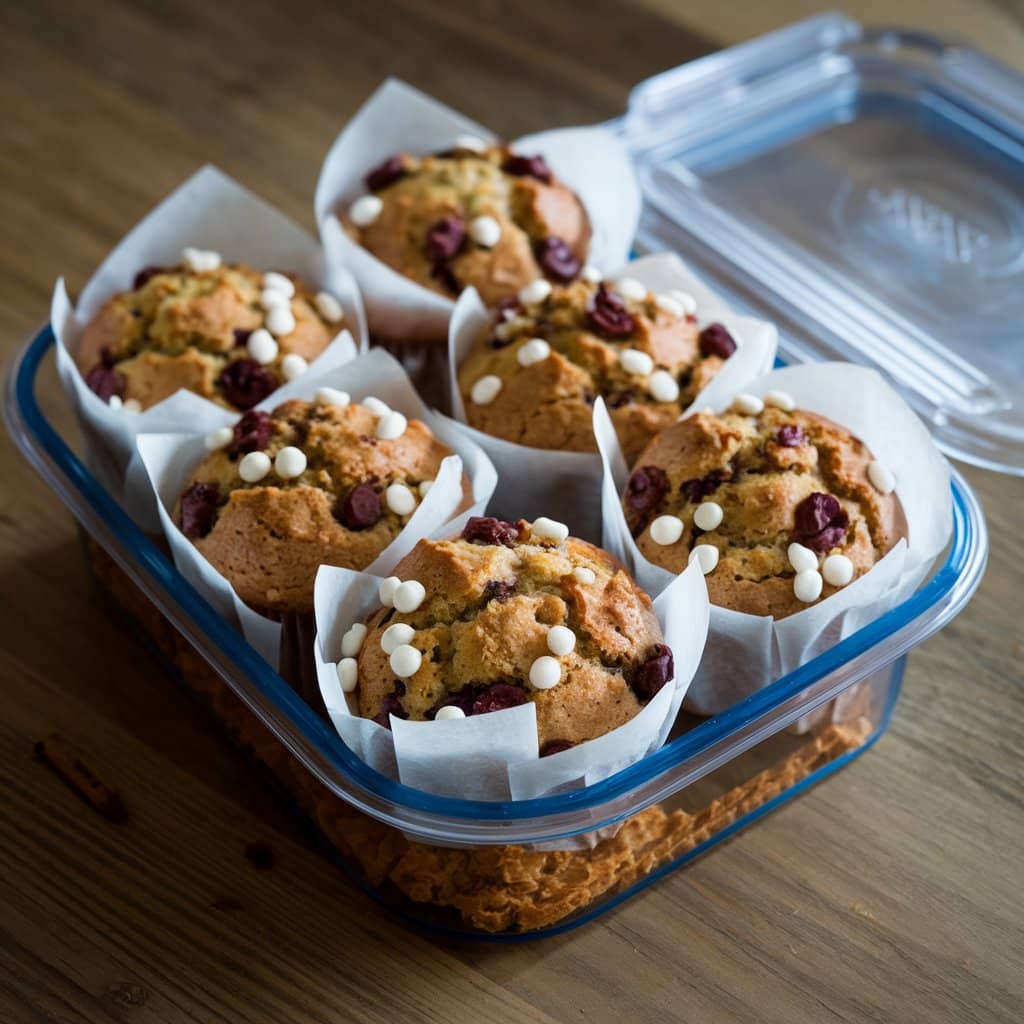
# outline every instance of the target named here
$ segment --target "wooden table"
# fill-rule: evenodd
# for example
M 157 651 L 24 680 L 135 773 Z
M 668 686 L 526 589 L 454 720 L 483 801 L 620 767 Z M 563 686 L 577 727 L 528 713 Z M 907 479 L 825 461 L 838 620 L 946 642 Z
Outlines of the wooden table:
M 608 1021 L 1018 1021 L 1022 1015 L 1022 780 L 1021 481 L 969 469 L 967 475 L 984 500 L 992 533 L 991 566 L 977 598 L 959 619 L 913 655 L 892 729 L 873 751 L 827 784 L 595 924 L 559 939 L 512 948 L 439 942 L 405 930 L 358 892 L 301 837 L 294 814 L 274 797 L 103 605 L 80 560 L 73 523 L 6 442 L 0 448 L 0 620 L 3 639 L 0 834 L 0 1020 L 13 1022 Z M 200 163 L 213 161 L 311 228 L 311 196 L 319 162 L 339 126 L 384 74 L 397 73 L 504 133 L 606 118 L 622 110 L 629 85 L 658 70 L 811 12 L 802 0 L 764 4 L 655 0 L 633 8 L 595 0 L 521 5 L 488 0 L 470 6 L 390 0 L 355 5 L 291 2 L 64 5 L 38 0 L 4 7 L 0 15 L 2 337 L 5 356 L 45 316 L 53 279 L 63 273 L 75 291 L 123 232 Z M 1024 58 L 1021 4 L 864 0 L 847 6 L 869 18 L 964 30 L 1012 61 Z M 32 757 L 33 742 L 53 729 L 76 741 L 132 807 L 131 821 L 117 827 L 92 814 Z M 259 871 L 242 855 L 249 842 L 269 843 L 277 855 L 274 870 Z

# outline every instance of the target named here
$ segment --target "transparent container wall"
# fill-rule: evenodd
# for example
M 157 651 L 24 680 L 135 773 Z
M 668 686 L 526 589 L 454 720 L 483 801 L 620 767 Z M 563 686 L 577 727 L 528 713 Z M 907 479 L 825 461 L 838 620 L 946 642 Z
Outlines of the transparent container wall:
M 657 77 L 637 88 L 622 127 L 638 158 L 648 205 L 641 239 L 644 249 L 676 248 L 742 302 L 783 326 L 782 352 L 787 361 L 838 359 L 873 364 L 894 379 L 949 453 L 981 464 L 1024 474 L 1024 79 L 978 54 L 921 35 L 868 31 L 840 16 L 825 16 Z
M 83 549 L 97 579 L 164 660 L 174 677 L 206 705 L 233 741 L 268 772 L 305 813 L 354 881 L 379 901 L 410 921 L 449 933 L 511 940 L 553 934 L 582 924 L 634 894 L 669 871 L 684 864 L 848 762 L 867 747 L 884 728 L 897 695 L 903 668 L 902 659 L 862 681 L 818 713 L 806 731 L 777 731 L 672 796 L 598 832 L 580 836 L 574 849 L 516 845 L 448 847 L 424 844 L 359 811 L 318 782 L 248 708 L 132 582 L 101 547 L 86 538 Z M 681 732 L 698 723 L 683 716 L 676 729 Z

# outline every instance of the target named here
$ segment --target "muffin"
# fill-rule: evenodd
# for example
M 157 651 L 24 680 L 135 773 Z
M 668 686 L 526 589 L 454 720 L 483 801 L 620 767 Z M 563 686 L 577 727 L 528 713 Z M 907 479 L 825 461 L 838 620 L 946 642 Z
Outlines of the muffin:
M 137 273 L 131 290 L 111 296 L 86 326 L 79 342 L 77 362 L 88 386 L 104 401 L 136 411 L 148 408 L 184 388 L 225 407 L 241 411 L 252 408 L 288 380 L 304 372 L 336 335 L 344 313 L 338 299 L 326 292 L 314 293 L 293 275 L 260 272 L 242 264 L 224 264 L 217 253 L 186 248 L 182 263 L 173 267 L 148 267 Z
M 597 451 L 592 426 L 592 407 L 596 396 L 603 396 L 627 459 L 632 460 L 654 434 L 672 424 L 736 349 L 735 340 L 720 323 L 699 329 L 693 314 L 693 298 L 683 292 L 655 296 L 636 279 L 622 278 L 617 281 L 581 280 L 556 288 L 539 279 L 522 290 L 515 301 L 505 303 L 465 357 L 457 374 L 468 423 L 487 434 L 532 447 L 585 452 Z
M 209 451 L 182 492 L 174 516 L 183 533 L 231 585 L 242 601 L 260 613 L 278 618 L 289 613 L 312 614 L 314 576 L 322 563 L 360 570 L 368 565 L 399 535 L 437 474 L 443 459 L 453 453 L 420 420 L 408 420 L 373 397 L 352 403 L 344 392 L 324 388 L 314 401 L 290 400 L 269 413 L 250 409 L 232 427 L 214 431 L 205 439 Z
M 664 641 L 650 601 L 612 555 L 569 536 L 566 526 L 546 519 L 513 524 L 489 517 L 473 517 L 457 538 L 442 541 L 422 540 L 381 585 L 382 608 L 345 634 L 339 671 L 343 690 L 357 690 L 358 713 L 388 727 L 390 716 L 414 720 L 461 718 L 534 702 L 541 753 L 542 757 L 607 733 L 630 720 L 674 675 L 672 655 Z
M 792 397 L 776 390 L 763 398 L 740 394 L 726 414 L 697 413 L 675 424 L 656 437 L 641 454 L 624 492 L 623 509 L 640 551 L 650 561 L 678 574 L 693 557 L 701 562 L 712 604 L 755 615 L 782 619 L 828 597 L 871 569 L 907 532 L 891 473 L 855 436 L 822 416 L 795 409 Z
M 591 231 L 586 211 L 577 196 L 558 179 L 540 156 L 519 155 L 505 145 L 487 145 L 476 138 L 462 137 L 452 150 L 420 157 L 401 152 L 368 173 L 364 181 L 369 192 L 355 200 L 340 216 L 352 238 L 392 269 L 419 284 L 450 299 L 470 285 L 476 289 L 486 304 L 492 305 L 540 277 L 563 283 L 577 276 L 587 255 Z

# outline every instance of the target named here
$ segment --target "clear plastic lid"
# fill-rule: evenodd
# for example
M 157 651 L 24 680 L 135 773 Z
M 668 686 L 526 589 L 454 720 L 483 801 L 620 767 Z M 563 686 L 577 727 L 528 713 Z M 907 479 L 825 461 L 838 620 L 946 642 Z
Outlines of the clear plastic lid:
M 642 249 L 677 249 L 733 301 L 779 323 L 782 355 L 789 361 L 842 359 L 875 366 L 887 374 L 931 427 L 938 443 L 954 457 L 1006 472 L 1024 475 L 1024 77 L 966 47 L 914 33 L 866 30 L 846 17 L 830 13 L 665 73 L 638 85 L 620 127 L 636 157 L 648 206 L 639 238 Z

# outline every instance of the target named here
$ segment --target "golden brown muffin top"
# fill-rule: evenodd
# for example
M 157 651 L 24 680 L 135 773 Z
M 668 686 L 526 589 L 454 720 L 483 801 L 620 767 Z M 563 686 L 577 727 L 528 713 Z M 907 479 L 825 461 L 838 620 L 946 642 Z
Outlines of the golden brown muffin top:
M 544 281 L 527 287 L 515 302 L 505 303 L 463 361 L 457 375 L 469 424 L 486 433 L 531 447 L 577 451 L 597 451 L 592 426 L 592 406 L 597 395 L 604 398 L 627 459 L 632 460 L 654 434 L 673 423 L 737 348 L 725 327 L 717 323 L 700 330 L 689 310 L 692 299 L 684 294 L 654 295 L 637 280 L 623 277 L 616 281 L 577 281 L 565 286 L 548 287 Z
M 392 157 L 366 175 L 368 194 L 356 200 L 342 217 L 347 229 L 358 242 L 397 272 L 438 293 L 452 298 L 466 287 L 473 286 L 489 306 L 540 277 L 566 282 L 578 274 L 588 251 L 591 230 L 587 214 L 577 196 L 555 177 L 541 157 L 517 155 L 505 145 L 459 148 L 433 155 L 419 156 L 403 153 Z
M 471 518 L 460 537 L 442 541 L 422 540 L 396 568 L 394 577 L 381 584 L 383 607 L 369 618 L 354 664 L 358 680 L 358 712 L 387 726 L 390 715 L 417 720 L 480 714 L 530 702 L 535 703 L 541 756 L 601 735 L 625 723 L 673 677 L 672 656 L 665 644 L 650 601 L 612 555 L 568 535 L 564 526 L 545 519 L 514 524 L 487 517 Z
M 337 299 L 325 292 L 315 293 L 293 275 L 260 272 L 246 265 L 221 263 L 218 254 L 186 249 L 188 260 L 172 268 L 149 267 L 136 274 L 132 290 L 111 296 L 85 328 L 79 343 L 77 363 L 88 384 L 104 401 L 127 402 L 130 409 L 148 408 L 184 387 L 225 407 L 243 410 L 256 405 L 286 381 L 299 374 L 325 349 L 340 328 L 343 313 Z
M 210 453 L 196 468 L 175 509 L 175 521 L 212 565 L 225 576 L 243 601 L 260 611 L 311 611 L 314 578 L 321 563 L 361 570 L 371 563 L 403 529 L 437 474 L 443 459 L 452 453 L 420 420 L 410 420 L 371 399 L 351 403 L 344 393 L 325 388 L 315 401 L 290 400 L 269 413 L 251 409 L 232 427 L 212 432 L 206 440 Z
M 869 469 L 875 461 L 865 445 L 845 429 L 816 414 L 792 408 L 792 398 L 781 392 L 770 392 L 765 404 L 754 396 L 738 396 L 733 410 L 718 416 L 701 412 L 678 422 L 656 437 L 641 454 L 624 493 L 623 508 L 640 550 L 648 560 L 678 574 L 693 556 L 700 560 L 713 604 L 752 614 L 783 618 L 831 595 L 877 563 L 907 533 L 902 509 L 883 473 Z M 883 480 L 883 491 L 872 481 Z

